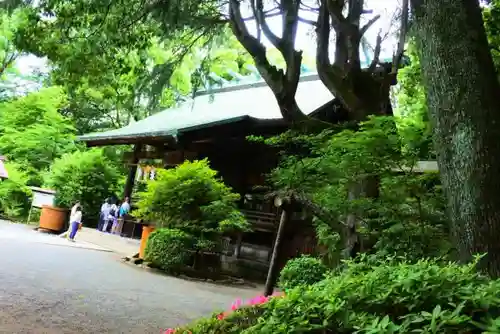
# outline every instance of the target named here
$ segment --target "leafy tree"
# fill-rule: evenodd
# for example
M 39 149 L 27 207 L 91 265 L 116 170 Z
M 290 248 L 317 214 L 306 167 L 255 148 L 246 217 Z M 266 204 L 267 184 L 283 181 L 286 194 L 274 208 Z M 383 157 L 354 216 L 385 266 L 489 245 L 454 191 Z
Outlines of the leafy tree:
M 49 59 L 52 67 L 51 83 L 64 86 L 69 96 L 69 105 L 63 114 L 74 119 L 79 133 L 124 126 L 132 120 L 139 120 L 163 108 L 172 106 L 201 86 L 220 81 L 220 77 L 227 79 L 249 71 L 247 67 L 249 57 L 237 42 L 226 33 L 216 38 L 202 34 L 193 39 L 191 33 L 179 31 L 166 37 L 156 22 L 128 17 L 130 28 L 123 29 L 125 15 L 133 13 L 124 6 L 111 3 L 107 6 L 100 3 L 93 9 L 88 8 L 89 3 L 73 3 L 53 1 L 42 1 L 36 8 L 31 7 L 30 24 L 19 32 L 17 45 L 21 49 Z M 130 8 L 141 9 L 138 2 Z M 96 29 L 103 30 L 106 34 L 96 33 Z M 47 20 L 47 15 L 54 19 Z
M 0 152 L 11 160 L 24 165 L 24 170 L 29 173 L 31 185 L 40 185 L 41 181 L 38 177 L 39 172 L 49 167 L 53 160 L 75 149 L 74 136 L 74 129 L 70 121 L 61 115 L 59 111 L 66 103 L 66 97 L 60 87 L 51 87 L 8 102 L 4 102 L 0 107 Z
M 45 175 L 45 186 L 49 188 L 57 191 L 56 198 L 56 205 L 63 207 L 68 208 L 78 201 L 82 204 L 84 215 L 84 221 L 91 226 L 96 226 L 100 210 L 100 206 L 105 199 L 114 195 L 118 191 L 120 175 L 114 166 L 98 148 L 86 151 L 78 151 L 66 154 L 60 158 L 55 160 L 50 169 Z
M 397 70 L 403 49 L 400 42 L 389 76 L 384 75 L 384 70 L 392 65 L 380 64 L 378 57 L 380 52 L 382 37 L 377 40 L 372 64 L 367 71 L 362 71 L 359 50 L 362 37 L 379 17 L 372 17 L 364 26 L 360 24 L 362 15 L 366 14 L 362 0 L 351 1 L 337 0 L 328 8 L 323 0 L 319 5 L 300 2 L 293 3 L 289 2 L 269 3 L 260 0 L 244 2 L 253 12 L 252 20 L 257 24 L 256 34 L 251 33 L 242 14 L 240 1 L 232 0 L 228 2 L 228 8 L 224 9 L 218 1 L 200 1 L 166 2 L 161 0 L 146 4 L 136 0 L 130 0 L 120 3 L 83 0 L 70 2 L 62 0 L 45 0 L 36 9 L 45 15 L 55 16 L 55 20 L 45 20 L 39 14 L 24 35 L 35 47 L 46 43 L 32 43 L 41 39 L 44 29 L 52 31 L 49 50 L 58 54 L 61 48 L 69 66 L 65 72 L 89 68 L 87 72 L 92 73 L 104 68 L 118 55 L 135 50 L 142 57 L 155 38 L 157 43 L 163 43 L 172 56 L 169 61 L 156 66 L 149 81 L 156 90 L 167 85 L 174 69 L 173 64 L 178 63 L 194 48 L 214 42 L 220 46 L 220 36 L 227 38 L 227 27 L 231 29 L 233 35 L 249 53 L 253 60 L 256 68 L 275 94 L 284 118 L 294 123 L 306 119 L 304 113 L 297 108 L 295 96 L 302 63 L 302 53 L 294 48 L 298 22 L 305 22 L 315 26 L 318 36 L 318 51 L 316 57 L 320 77 L 335 96 L 339 97 L 348 110 L 372 110 L 366 114 L 377 114 L 386 109 L 388 98 L 388 89 Z M 336 41 L 336 57 L 334 64 L 330 64 L 328 56 L 330 29 L 330 18 L 334 19 L 333 24 Z M 272 62 L 273 57 L 269 55 L 261 37 L 265 37 L 279 53 L 284 70 Z M 281 37 L 272 32 L 269 26 L 268 19 L 277 15 L 283 19 L 283 33 Z M 403 22 L 401 37 L 405 36 L 407 11 L 404 0 L 402 14 Z M 68 36 L 72 40 L 81 40 L 78 48 L 74 50 L 61 40 L 66 41 Z M 317 22 L 308 20 L 300 15 L 308 12 L 319 13 Z M 102 57 L 99 62 L 88 62 L 89 55 Z M 107 34 L 96 34 L 92 27 L 96 27 Z M 359 111 L 355 111 L 358 119 L 363 119 Z M 343 17 L 343 8 L 350 15 Z M 349 80 L 340 81 L 348 75 Z M 378 97 L 379 91 L 385 92 Z
M 30 202 L 31 190 L 27 185 L 29 179 L 27 174 L 24 170 L 24 166 L 16 163 L 6 162 L 5 166 L 9 174 L 9 178 L 4 180 L 0 180 L 0 212 L 9 218 L 25 217 L 30 207 Z
M 236 202 L 239 196 L 235 194 L 216 176 L 217 172 L 210 168 L 207 160 L 185 162 L 173 169 L 157 171 L 156 180 L 149 182 L 146 191 L 140 194 L 140 198 L 137 204 L 138 208 L 138 216 L 161 227 L 172 229 L 178 229 L 194 237 L 196 241 L 196 249 L 203 250 L 211 250 L 218 249 L 218 243 L 220 234 L 228 231 L 246 229 L 247 223 L 243 216 L 236 208 Z
M 496 69 L 500 68 L 500 40 L 499 36 L 500 32 L 500 2 L 497 0 L 492 0 L 487 7 L 483 8 L 483 14 L 484 22 L 493 59 Z
M 409 260 L 429 256 L 441 256 L 449 253 L 450 247 L 447 236 L 448 226 L 444 213 L 444 203 L 437 174 L 427 173 L 420 175 L 406 169 L 407 166 L 414 166 L 421 155 L 421 150 L 413 145 L 413 140 L 420 129 L 411 127 L 411 123 L 396 121 L 400 131 L 395 130 L 393 118 L 379 117 L 362 123 L 357 131 L 345 130 L 338 132 L 327 131 L 315 136 L 308 136 L 289 133 L 265 141 L 270 144 L 281 148 L 285 154 L 280 166 L 271 173 L 270 180 L 276 194 L 299 204 L 311 215 L 315 217 L 318 239 L 325 248 L 324 259 L 333 265 L 337 264 L 340 257 L 349 257 L 353 255 L 351 235 L 345 231 L 349 216 L 353 211 L 360 222 L 358 230 L 359 234 L 355 251 L 377 252 L 387 254 L 397 253 L 401 255 L 408 253 Z M 370 177 L 380 177 L 379 193 L 377 199 L 361 197 L 354 200 L 346 198 L 345 194 L 352 185 Z
M 398 122 L 408 129 L 408 127 L 412 130 L 411 134 L 407 132 L 401 135 L 405 137 L 409 146 L 420 151 L 419 156 L 424 160 L 435 159 L 435 154 L 433 149 L 431 124 L 429 120 L 428 113 L 425 90 L 422 81 L 421 65 L 415 47 L 414 41 L 410 41 L 406 51 L 410 61 L 410 65 L 399 70 L 398 75 L 398 85 L 395 90 L 396 104 L 395 114 L 398 116 Z
M 25 27 L 28 22 L 28 18 L 26 10 L 22 9 L 17 9 L 10 13 L 4 10 L 0 10 L 0 76 L 4 77 L 9 71 L 13 70 L 14 64 L 21 53 L 16 48 L 14 43 L 17 32 Z
M 11 10 L 0 9 L 0 100 L 6 100 L 17 95 L 21 85 L 26 83 L 25 79 L 28 79 L 19 73 L 16 68 L 16 62 L 22 54 L 16 47 L 15 43 L 18 32 L 25 28 L 28 23 L 28 12 L 22 8 Z
M 500 106 L 496 97 L 500 89 L 481 14 L 481 10 L 477 1 L 438 1 L 412 0 L 415 16 L 415 33 L 426 91 L 430 117 L 434 126 L 434 136 L 443 187 L 446 193 L 453 234 L 462 261 L 470 261 L 475 253 L 488 253 L 480 263 L 481 267 L 494 277 L 500 276 L 500 256 L 497 239 L 500 214 L 500 195 L 498 197 L 500 164 L 497 157 L 500 156 L 500 130 L 497 125 L 500 121 Z

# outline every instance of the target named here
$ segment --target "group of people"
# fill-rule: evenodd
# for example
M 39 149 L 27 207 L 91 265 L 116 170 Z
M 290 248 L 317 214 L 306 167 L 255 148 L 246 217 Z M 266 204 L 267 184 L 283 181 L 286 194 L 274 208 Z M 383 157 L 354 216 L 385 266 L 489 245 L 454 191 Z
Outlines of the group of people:
M 108 232 L 120 235 L 121 233 L 125 216 L 129 213 L 131 209 L 128 196 L 126 197 L 123 202 L 119 205 L 113 202 L 111 198 L 106 199 L 105 203 L 101 206 L 100 215 L 98 226 L 98 231 Z M 82 225 L 82 207 L 79 201 L 71 208 L 69 227 L 67 231 L 60 236 L 66 237 L 71 241 L 75 241 L 74 239 L 78 231 Z
M 120 235 L 122 231 L 124 220 L 124 218 L 130 211 L 129 197 L 126 197 L 120 206 L 115 203 L 109 198 L 102 204 L 100 213 L 100 217 L 98 226 L 98 230 L 104 232 L 108 232 Z

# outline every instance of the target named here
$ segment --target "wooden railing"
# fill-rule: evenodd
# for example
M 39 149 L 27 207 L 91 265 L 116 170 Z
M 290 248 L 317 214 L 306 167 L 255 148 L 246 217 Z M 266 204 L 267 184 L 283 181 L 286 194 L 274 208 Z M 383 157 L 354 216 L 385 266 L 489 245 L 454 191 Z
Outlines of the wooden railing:
M 277 221 L 278 219 L 276 214 L 272 213 L 268 213 L 250 210 L 241 210 L 241 211 L 252 226 L 253 230 L 258 231 L 272 232 L 276 230 L 277 226 Z
M 278 217 L 276 214 L 257 211 L 251 210 L 241 210 L 241 211 L 247 220 L 251 225 L 252 229 L 255 231 L 274 232 L 277 228 L 278 221 Z M 126 220 L 137 223 L 136 219 L 132 215 Z

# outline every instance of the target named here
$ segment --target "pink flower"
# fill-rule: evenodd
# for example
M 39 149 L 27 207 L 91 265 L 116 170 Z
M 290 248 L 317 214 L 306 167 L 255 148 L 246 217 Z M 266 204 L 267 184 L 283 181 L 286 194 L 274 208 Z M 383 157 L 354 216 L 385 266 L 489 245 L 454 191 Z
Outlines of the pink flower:
M 163 333 L 166 334 L 175 334 L 176 330 L 177 329 L 170 328 L 168 329 Z
M 233 311 L 239 308 L 240 308 L 240 307 L 242 303 L 241 299 L 237 299 L 231 306 L 231 310 Z

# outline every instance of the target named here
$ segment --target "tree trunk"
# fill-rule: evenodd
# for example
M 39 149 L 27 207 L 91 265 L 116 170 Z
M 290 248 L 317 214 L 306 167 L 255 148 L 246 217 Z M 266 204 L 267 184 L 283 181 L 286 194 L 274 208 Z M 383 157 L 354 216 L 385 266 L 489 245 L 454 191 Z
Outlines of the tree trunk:
M 129 171 L 124 189 L 124 198 L 129 197 L 129 202 L 131 202 L 131 198 L 130 198 L 132 194 L 135 181 L 135 179 L 137 171 L 137 166 L 139 162 L 139 158 L 138 157 L 142 149 L 142 145 L 137 143 L 134 147 L 133 156 L 130 167 L 129 166 Z
M 362 240 L 359 235 L 358 230 L 358 226 L 359 224 L 357 214 L 364 214 L 356 211 L 351 213 L 347 216 L 345 229 L 343 239 L 344 240 L 343 245 L 342 258 L 348 259 L 356 257 L 362 250 Z M 365 198 L 369 198 L 375 200 L 380 196 L 380 177 L 376 175 L 372 175 L 350 185 L 348 192 L 348 200 L 353 201 Z
M 480 263 L 481 268 L 494 277 L 500 277 L 500 193 L 500 106 L 497 98 L 500 89 L 482 21 L 481 11 L 477 0 L 411 0 L 415 15 L 417 40 L 427 95 L 429 112 L 434 131 L 436 148 L 443 187 L 446 193 L 453 234 L 461 261 L 469 261 L 476 253 L 488 253 Z

